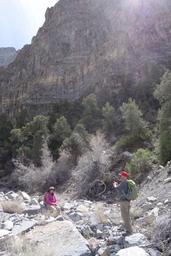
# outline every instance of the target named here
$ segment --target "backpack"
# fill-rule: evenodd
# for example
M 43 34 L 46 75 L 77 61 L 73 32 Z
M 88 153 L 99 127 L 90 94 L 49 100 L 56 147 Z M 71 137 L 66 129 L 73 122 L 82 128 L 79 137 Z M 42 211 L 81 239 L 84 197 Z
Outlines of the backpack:
M 138 189 L 136 183 L 132 180 L 128 180 L 128 189 L 129 191 L 127 197 L 128 200 L 136 200 L 138 196 Z

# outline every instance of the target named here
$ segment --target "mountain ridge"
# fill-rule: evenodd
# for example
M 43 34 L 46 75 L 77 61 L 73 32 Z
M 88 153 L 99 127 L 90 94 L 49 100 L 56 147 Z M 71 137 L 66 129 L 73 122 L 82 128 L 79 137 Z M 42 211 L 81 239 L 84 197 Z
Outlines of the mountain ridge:
M 147 2 L 140 1 L 137 5 L 131 5 L 131 0 L 123 0 L 117 1 L 109 0 L 107 4 L 105 0 L 94 1 L 92 0 L 60 0 L 55 6 L 47 9 L 45 23 L 39 30 L 37 34 L 33 39 L 31 45 L 27 45 L 21 50 L 16 59 L 7 69 L 0 69 L 0 87 L 2 94 L 0 98 L 0 112 L 14 112 L 18 109 L 35 107 L 39 112 L 43 112 L 49 108 L 49 104 L 54 104 L 62 100 L 74 101 L 91 92 L 100 93 L 104 91 L 114 95 L 114 100 L 118 101 L 117 96 L 123 94 L 119 101 L 123 101 L 125 91 L 128 91 L 126 96 L 136 96 L 137 91 L 145 82 L 149 83 L 149 87 L 158 80 L 165 69 L 171 67 L 171 53 L 170 49 L 171 45 L 171 20 L 170 15 L 171 5 L 168 0 L 164 0 L 163 2 L 151 0 Z M 154 72 L 155 76 L 154 81 L 150 78 Z M 134 87 L 132 91 L 131 86 Z

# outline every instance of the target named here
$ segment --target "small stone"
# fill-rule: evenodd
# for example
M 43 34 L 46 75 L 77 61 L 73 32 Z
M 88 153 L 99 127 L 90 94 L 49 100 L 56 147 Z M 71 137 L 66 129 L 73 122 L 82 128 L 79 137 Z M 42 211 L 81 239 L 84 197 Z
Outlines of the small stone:
M 164 205 L 162 204 L 164 203 L 160 202 L 156 204 L 158 205 L 156 206 L 160 206 L 159 207 Z
M 165 185 L 166 183 L 170 183 L 171 181 L 171 177 L 170 177 L 164 180 Z
M 64 219 L 62 215 L 60 215 L 55 219 L 58 221 L 64 221 Z
M 70 219 L 74 222 L 77 222 L 81 220 L 83 216 L 82 214 L 77 212 L 74 212 L 69 214 Z
M 156 197 L 150 196 L 152 197 L 147 197 L 147 201 L 150 202 L 154 202 L 158 199 Z
M 88 241 L 90 249 L 94 252 L 98 250 L 99 245 L 99 241 L 95 238 L 94 237 L 88 240 Z
M 98 255 L 101 256 L 109 256 L 109 252 L 107 248 L 107 247 L 103 248 L 100 248 L 98 251 Z
M 169 199 L 166 199 L 164 202 L 164 204 L 168 204 L 169 203 Z
M 37 199 L 36 198 L 32 198 L 34 199 L 31 199 L 31 205 L 35 205 L 39 206 L 40 205 Z
M 149 216 L 152 215 L 153 215 L 157 218 L 159 214 L 159 210 L 161 210 L 157 207 L 155 207 L 155 208 L 151 210 L 148 214 Z
M 96 234 L 96 235 L 98 239 L 102 238 L 103 234 L 103 232 L 101 230 L 97 229 Z

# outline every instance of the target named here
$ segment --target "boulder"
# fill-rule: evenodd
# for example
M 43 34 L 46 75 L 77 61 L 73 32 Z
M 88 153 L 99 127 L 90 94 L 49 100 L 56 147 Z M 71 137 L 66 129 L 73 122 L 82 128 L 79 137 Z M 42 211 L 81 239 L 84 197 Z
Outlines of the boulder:
M 4 229 L 0 229 L 0 238 L 4 238 L 2 237 L 9 235 L 10 233 L 10 231 Z
M 150 256 L 145 250 L 139 247 L 135 246 L 134 247 L 130 247 L 125 249 L 120 250 L 116 255 L 117 256 Z
M 18 194 L 12 191 L 9 191 L 9 192 L 5 194 L 5 197 L 6 199 L 15 200 L 18 198 Z
M 137 233 L 126 237 L 125 240 L 128 244 L 130 246 L 136 246 L 134 245 L 141 246 L 147 246 L 149 243 L 147 239 L 144 235 L 140 233 Z
M 26 201 L 30 202 L 31 201 L 31 197 L 25 192 L 23 191 L 19 191 L 19 195 Z
M 35 227 L 34 230 L 31 231 L 25 235 L 25 238 L 30 240 L 30 242 L 38 243 L 38 242 L 42 244 L 42 246 L 50 246 L 51 249 L 54 249 L 55 253 L 54 255 L 61 256 L 67 255 L 68 256 L 89 256 L 91 255 L 91 251 L 88 247 L 88 243 L 82 236 L 75 227 L 72 222 L 68 221 L 62 221 L 64 222 L 56 221 L 58 222 L 51 223 L 47 225 L 39 227 Z
M 24 219 L 16 225 L 15 224 L 12 231 L 12 235 L 14 235 L 15 236 L 26 232 L 33 228 L 37 223 L 37 221 L 33 220 Z
M 12 221 L 8 220 L 4 222 L 3 225 L 3 229 L 10 231 L 13 229 L 14 225 Z

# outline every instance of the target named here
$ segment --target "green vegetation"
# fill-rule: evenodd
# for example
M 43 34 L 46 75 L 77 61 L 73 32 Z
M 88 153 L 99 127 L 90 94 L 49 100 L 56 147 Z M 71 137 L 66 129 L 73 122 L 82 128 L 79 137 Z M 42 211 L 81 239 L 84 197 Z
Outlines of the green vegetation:
M 47 127 L 47 121 L 48 121 L 47 117 L 39 115 L 39 116 L 34 117 L 32 121 L 27 123 L 25 127 L 24 125 L 21 129 L 12 129 L 10 138 L 13 156 L 13 157 L 18 158 L 23 162 L 28 162 L 29 160 L 33 162 L 36 166 L 40 166 L 41 164 L 42 149 L 43 145 L 44 142 L 47 137 L 48 132 Z
M 123 103 L 123 104 L 120 109 L 121 109 L 122 117 L 124 121 L 125 129 L 130 137 L 141 138 L 139 139 L 144 139 L 147 134 L 147 124 L 142 117 L 143 115 L 141 111 L 135 101 L 136 100 L 134 100 L 130 98 L 127 103 Z
M 133 156 L 130 162 L 128 163 L 127 164 L 125 168 L 129 173 L 131 178 L 136 180 L 140 182 L 145 178 L 150 170 L 151 170 L 152 166 L 152 155 L 150 151 L 146 149 L 138 149 L 133 155 Z
M 49 138 L 49 148 L 51 151 L 54 159 L 58 159 L 59 155 L 59 150 L 64 140 L 71 135 L 71 130 L 70 126 L 67 121 L 65 117 L 63 116 L 59 118 L 58 118 L 55 123 L 52 130 L 52 133 Z
M 160 137 L 160 141 L 159 145 L 160 149 L 160 160 L 162 164 L 166 164 L 168 162 L 167 161 L 171 160 L 171 72 L 167 71 L 163 76 L 161 80 L 161 83 L 158 85 L 156 90 L 154 94 L 159 101 L 161 105 L 161 109 L 159 113 L 159 121 Z
M 160 160 L 161 164 L 166 164 L 171 158 L 171 72 L 167 71 L 162 77 L 159 85 L 157 86 L 154 94 L 155 98 L 151 95 L 151 102 L 155 102 L 155 108 L 149 108 L 150 104 L 148 100 L 141 104 L 141 100 L 127 97 L 123 97 L 120 103 L 118 99 L 111 94 L 108 100 L 104 103 L 105 97 L 101 99 L 96 95 L 92 93 L 78 102 L 73 103 L 63 102 L 54 105 L 52 111 L 46 116 L 38 115 L 31 118 L 27 111 L 22 110 L 14 117 L 10 120 L 8 116 L 4 114 L 0 116 L 0 169 L 4 170 L 9 170 L 9 163 L 12 163 L 12 159 L 17 159 L 23 165 L 29 167 L 32 171 L 39 167 L 40 173 L 44 169 L 43 156 L 44 145 L 47 145 L 47 149 L 55 164 L 55 168 L 47 175 L 58 184 L 65 182 L 71 176 L 71 169 L 77 169 L 80 164 L 81 159 L 87 163 L 87 159 L 91 159 L 92 163 L 91 170 L 98 169 L 95 163 L 99 153 L 103 157 L 100 147 L 97 140 L 99 137 L 95 135 L 99 131 L 110 147 L 114 149 L 110 155 L 114 154 L 119 155 L 124 151 L 128 151 L 133 153 L 133 157 L 126 166 L 132 178 L 138 181 L 143 179 L 152 168 L 152 161 L 156 163 Z M 93 157 L 93 151 L 92 140 L 94 144 L 99 146 L 94 151 L 98 154 Z M 125 95 L 129 94 L 133 88 L 130 88 Z M 150 85 L 150 90 L 154 89 L 154 85 Z M 154 116 L 149 120 L 147 117 Z M 159 110 L 158 101 L 161 107 Z M 157 119 L 157 110 L 159 113 Z
M 102 114 L 104 119 L 103 120 L 103 128 L 106 134 L 111 135 L 117 128 L 117 118 L 116 111 L 112 105 L 111 106 L 109 102 L 108 101 L 102 109 Z

